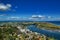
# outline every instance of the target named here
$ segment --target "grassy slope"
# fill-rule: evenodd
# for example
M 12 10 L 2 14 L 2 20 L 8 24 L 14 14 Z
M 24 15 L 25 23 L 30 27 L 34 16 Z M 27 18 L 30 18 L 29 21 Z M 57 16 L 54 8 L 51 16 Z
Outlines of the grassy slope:
M 40 28 L 52 29 L 60 29 L 60 26 L 58 26 L 54 24 L 45 22 L 40 22 L 42 23 L 38 23 L 37 26 Z

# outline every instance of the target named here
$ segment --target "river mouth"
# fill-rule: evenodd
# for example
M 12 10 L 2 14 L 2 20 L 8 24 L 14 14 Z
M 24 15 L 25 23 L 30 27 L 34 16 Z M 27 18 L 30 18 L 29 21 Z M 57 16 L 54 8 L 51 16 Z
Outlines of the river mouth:
M 27 28 L 30 30 L 34 32 L 38 32 L 38 33 L 46 35 L 48 37 L 53 37 L 57 39 L 58 40 L 60 40 L 60 33 L 58 32 L 53 32 L 55 31 L 52 32 L 45 30 L 40 29 L 35 26 L 37 25 L 31 25 Z

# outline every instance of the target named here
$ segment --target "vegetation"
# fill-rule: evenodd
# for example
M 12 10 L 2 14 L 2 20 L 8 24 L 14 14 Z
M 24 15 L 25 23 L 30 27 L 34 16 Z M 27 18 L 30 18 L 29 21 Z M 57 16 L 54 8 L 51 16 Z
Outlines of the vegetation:
M 0 27 L 0 40 L 13 40 L 17 38 L 18 29 L 15 27 L 4 25 Z
M 47 29 L 56 30 L 60 30 L 60 26 L 58 26 L 54 24 L 45 22 L 40 22 L 42 23 L 38 23 L 37 26 L 37 27 Z
M 30 37 L 28 36 L 32 36 L 33 37 L 29 39 L 34 40 L 40 40 L 38 39 L 44 40 L 44 36 L 41 37 L 41 35 L 37 35 L 33 33 L 34 34 L 28 34 L 30 33 L 27 34 L 23 32 L 24 33 L 20 32 L 21 31 L 17 28 L 18 26 L 21 27 L 23 29 L 24 29 L 30 25 L 35 25 L 40 28 L 49 29 L 54 29 L 52 30 L 58 29 L 59 31 L 60 27 L 55 25 L 51 23 L 41 22 L 9 22 L 3 23 L 5 22 L 1 23 L 0 24 L 0 40 L 26 40 Z M 54 40 L 56 39 L 52 38 L 48 37 L 48 40 Z M 45 37 L 45 39 L 46 39 L 46 38 Z

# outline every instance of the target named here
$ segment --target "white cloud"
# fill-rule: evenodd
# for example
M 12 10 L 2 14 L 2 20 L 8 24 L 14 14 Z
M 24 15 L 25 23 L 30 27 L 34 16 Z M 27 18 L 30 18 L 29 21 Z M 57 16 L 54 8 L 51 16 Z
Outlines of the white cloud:
M 53 17 L 49 16 L 48 15 L 48 19 L 51 19 Z
M 11 4 L 8 4 L 5 6 L 10 7 L 11 7 Z
M 16 18 L 20 18 L 18 17 L 9 17 L 13 19 Z
M 11 4 L 6 4 L 6 5 L 2 3 L 0 3 L 0 10 L 9 10 L 11 8 Z
M 55 18 L 52 20 L 59 21 L 60 21 L 60 18 Z
M 28 19 L 35 20 L 42 20 L 46 18 L 45 16 L 39 15 L 31 15 L 33 16 Z
M 33 15 L 28 19 L 31 20 L 41 20 L 39 21 L 44 20 L 52 20 L 54 18 L 52 16 L 48 16 L 40 15 Z
M 42 21 L 51 20 L 55 20 L 57 19 L 53 19 L 51 16 L 47 16 L 37 15 L 33 15 L 30 17 L 25 17 L 13 16 L 8 17 L 7 20 L 26 20 L 37 21 Z M 1 16 L 3 16 L 2 14 Z
M 0 14 L 0 16 L 6 16 L 6 14 Z
M 8 20 L 19 20 L 21 18 L 19 17 L 8 17 Z
M 29 20 L 37 20 L 39 18 L 31 18 L 33 17 L 29 18 Z
M 38 15 L 32 15 L 32 18 L 44 18 L 46 16 Z

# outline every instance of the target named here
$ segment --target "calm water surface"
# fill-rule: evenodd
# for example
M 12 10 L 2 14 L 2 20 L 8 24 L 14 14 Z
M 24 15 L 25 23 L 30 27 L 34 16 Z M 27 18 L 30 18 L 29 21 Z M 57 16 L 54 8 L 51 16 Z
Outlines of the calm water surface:
M 27 28 L 30 30 L 34 32 L 37 32 L 45 35 L 49 37 L 53 37 L 57 39 L 58 40 L 60 40 L 60 33 L 58 32 L 52 32 L 45 30 L 43 30 L 38 28 L 37 29 L 35 25 L 31 25 Z

